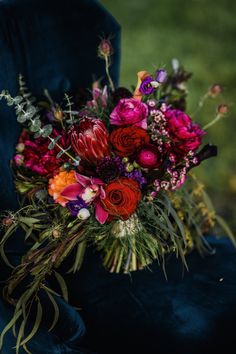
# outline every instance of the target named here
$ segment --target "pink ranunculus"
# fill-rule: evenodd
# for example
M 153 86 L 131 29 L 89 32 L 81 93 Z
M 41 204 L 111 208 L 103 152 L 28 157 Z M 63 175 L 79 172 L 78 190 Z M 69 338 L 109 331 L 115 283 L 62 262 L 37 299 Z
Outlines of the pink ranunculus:
M 136 159 L 137 163 L 142 167 L 144 168 L 153 169 L 157 168 L 161 165 L 162 161 L 162 158 L 160 153 L 156 146 L 152 145 L 153 144 L 149 144 L 145 146 L 138 152 Z
M 140 127 L 144 129 L 147 129 L 147 124 L 148 108 L 146 104 L 136 99 L 132 98 L 123 98 L 125 99 L 121 99 L 117 105 L 113 110 L 110 116 L 110 123 L 114 125 L 120 126 L 127 125 L 134 125 Z
M 185 154 L 192 150 L 194 151 L 199 147 L 202 142 L 202 136 L 206 134 L 201 128 L 199 124 L 193 123 L 191 119 L 187 114 L 180 110 L 176 109 L 169 109 L 164 113 L 167 120 L 167 124 L 166 128 L 174 144 L 174 147 L 177 152 L 181 154 Z

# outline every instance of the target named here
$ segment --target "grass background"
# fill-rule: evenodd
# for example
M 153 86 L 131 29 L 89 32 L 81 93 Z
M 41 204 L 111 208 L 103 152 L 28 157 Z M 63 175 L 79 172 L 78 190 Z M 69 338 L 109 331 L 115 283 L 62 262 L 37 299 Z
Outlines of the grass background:
M 193 72 L 193 77 L 188 85 L 189 93 L 188 114 L 194 111 L 200 98 L 213 83 L 219 83 L 223 85 L 224 91 L 218 99 L 218 103 L 227 103 L 230 107 L 230 114 L 209 130 L 204 141 L 218 144 L 219 157 L 204 162 L 195 172 L 207 186 L 210 195 L 215 202 L 218 213 L 224 216 L 236 234 L 236 172 L 236 159 L 235 155 L 236 133 L 236 84 L 236 0 L 101 0 L 102 4 L 109 10 L 122 26 L 122 55 L 120 84 L 128 87 L 132 84 L 136 84 L 136 72 L 142 69 L 153 71 L 154 65 L 159 65 L 169 67 L 172 58 L 178 58 L 188 71 Z M 211 100 L 208 106 L 200 111 L 195 119 L 203 125 L 214 117 L 217 104 L 216 100 Z

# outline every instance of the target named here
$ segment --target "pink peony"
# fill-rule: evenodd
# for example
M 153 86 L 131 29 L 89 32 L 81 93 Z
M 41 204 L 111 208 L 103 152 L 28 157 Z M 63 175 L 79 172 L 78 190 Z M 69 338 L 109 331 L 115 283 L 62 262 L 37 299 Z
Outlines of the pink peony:
M 136 160 L 137 162 L 141 167 L 151 169 L 158 168 L 162 162 L 162 159 L 159 151 L 156 146 L 149 144 L 148 144 L 141 149 L 137 155 Z
M 133 98 L 125 98 L 120 100 L 117 106 L 115 107 L 110 116 L 110 122 L 111 124 L 120 126 L 127 125 L 134 125 L 140 127 L 144 129 L 147 129 L 147 124 L 148 108 L 146 104 L 137 100 Z
M 199 124 L 193 123 L 191 119 L 187 114 L 180 110 L 176 109 L 169 109 L 164 113 L 167 120 L 167 124 L 166 128 L 174 144 L 176 151 L 181 154 L 185 154 L 192 150 L 193 151 L 197 149 L 200 145 L 202 141 L 202 136 L 206 134 L 201 128 Z

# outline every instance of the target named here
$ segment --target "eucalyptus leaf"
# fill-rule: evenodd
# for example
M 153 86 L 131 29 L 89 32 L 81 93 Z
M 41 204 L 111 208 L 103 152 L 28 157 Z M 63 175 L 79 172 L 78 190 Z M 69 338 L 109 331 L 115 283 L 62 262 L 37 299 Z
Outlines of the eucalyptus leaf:
M 52 132 L 53 128 L 51 124 L 47 124 L 49 125 L 45 125 L 42 129 L 43 130 L 42 134 L 42 137 L 48 137 Z
M 65 153 L 65 150 L 61 149 L 63 150 L 60 150 L 56 156 L 57 160 L 58 159 Z
M 25 123 L 27 121 L 27 117 L 23 114 L 19 114 L 17 117 L 17 121 L 20 123 Z

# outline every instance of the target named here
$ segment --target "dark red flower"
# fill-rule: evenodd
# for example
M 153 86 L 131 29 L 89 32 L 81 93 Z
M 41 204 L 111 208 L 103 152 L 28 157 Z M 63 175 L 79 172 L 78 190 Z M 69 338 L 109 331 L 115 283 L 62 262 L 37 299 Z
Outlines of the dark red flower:
M 159 151 L 157 147 L 151 144 L 149 144 L 145 146 L 138 152 L 136 159 L 137 163 L 142 167 L 144 168 L 153 169 L 157 168 L 161 165 L 162 161 L 161 153 Z
M 107 211 L 109 215 L 116 216 L 125 220 L 129 218 L 135 211 L 141 198 L 141 192 L 138 183 L 132 179 L 126 178 L 120 178 L 113 181 L 108 184 L 104 189 L 106 195 L 105 199 L 101 200 L 103 208 Z
M 168 132 L 170 137 L 174 144 L 174 149 L 181 154 L 185 154 L 192 150 L 193 152 L 199 147 L 202 142 L 202 137 L 205 133 L 201 128 L 199 124 L 193 123 L 191 119 L 187 114 L 180 110 L 176 109 L 169 109 L 165 112 L 165 116 L 167 119 L 167 126 L 166 128 Z
M 134 154 L 139 149 L 143 146 L 149 143 L 149 136 L 145 130 L 141 128 L 134 126 L 127 126 L 129 127 L 119 128 L 113 131 L 110 136 L 110 141 L 113 146 L 114 146 L 116 154 L 120 156 L 130 156 Z
M 82 160 L 86 160 L 90 164 L 96 164 L 105 157 L 109 155 L 108 138 L 108 132 L 106 128 L 104 123 L 99 119 L 88 118 L 86 117 L 81 120 L 78 125 L 73 126 L 70 135 L 72 147 Z
M 22 152 L 23 158 L 23 165 L 39 175 L 51 177 L 57 172 L 63 162 L 65 162 L 65 155 L 58 159 L 56 156 L 60 150 L 56 147 L 51 150 L 47 149 L 50 142 L 47 138 L 37 138 L 32 140 L 29 134 L 25 131 L 23 131 L 19 139 L 19 143 L 23 144 L 24 148 Z M 61 137 L 58 142 L 62 148 L 66 149 L 69 145 L 65 133 L 62 131 L 59 132 L 58 130 L 54 129 L 51 135 L 55 139 L 59 134 Z

